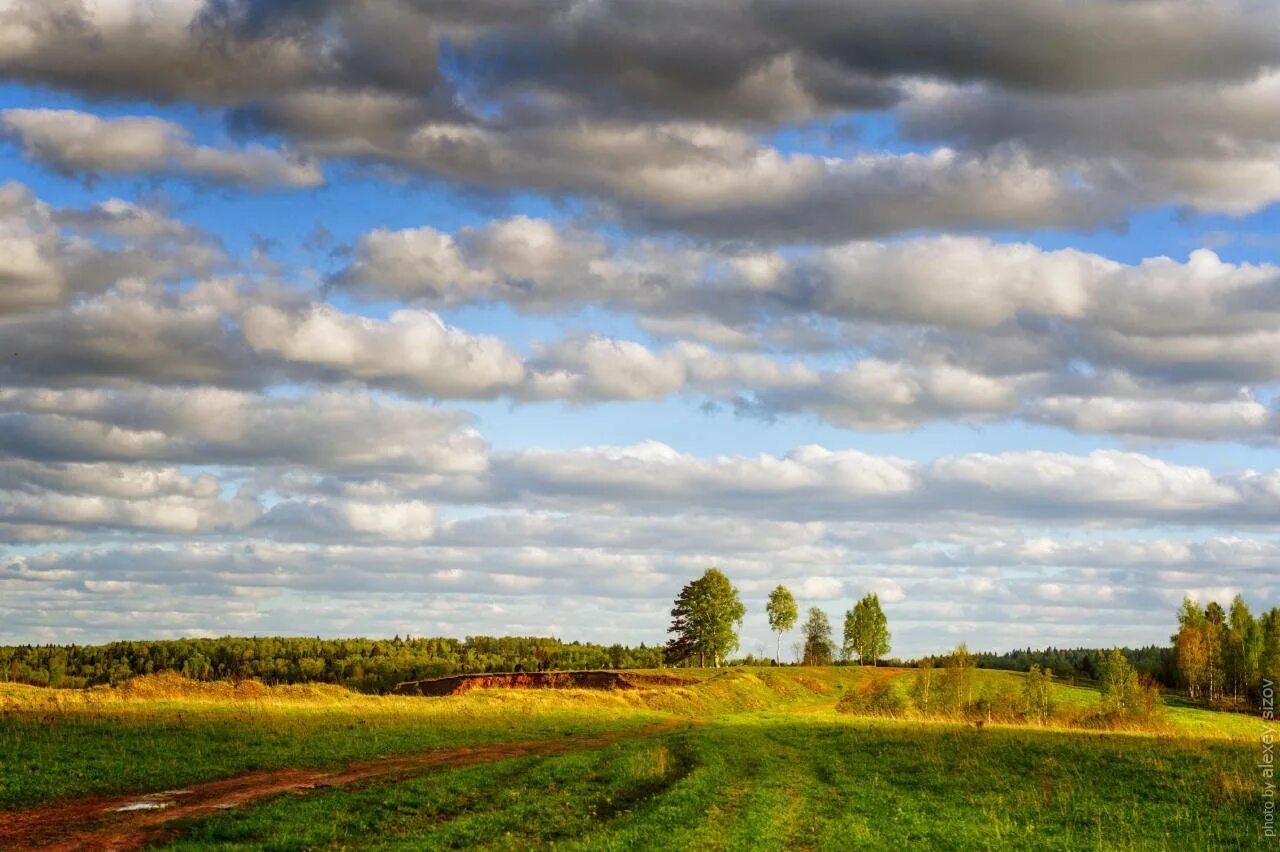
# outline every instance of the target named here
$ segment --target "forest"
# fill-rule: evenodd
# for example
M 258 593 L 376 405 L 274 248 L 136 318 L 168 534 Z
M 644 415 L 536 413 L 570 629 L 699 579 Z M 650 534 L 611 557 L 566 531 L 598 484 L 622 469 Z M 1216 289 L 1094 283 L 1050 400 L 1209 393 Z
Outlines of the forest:
M 134 676 L 171 671 L 199 680 L 234 680 L 257 679 L 271 685 L 313 682 L 334 683 L 365 692 L 386 692 L 400 682 L 463 673 L 551 670 L 649 668 L 661 665 L 662 648 L 565 642 L 553 638 L 471 636 L 461 640 L 452 638 L 335 639 L 286 637 L 229 637 L 117 642 L 101 645 L 31 645 L 0 647 L 0 680 L 70 688 L 120 682 Z

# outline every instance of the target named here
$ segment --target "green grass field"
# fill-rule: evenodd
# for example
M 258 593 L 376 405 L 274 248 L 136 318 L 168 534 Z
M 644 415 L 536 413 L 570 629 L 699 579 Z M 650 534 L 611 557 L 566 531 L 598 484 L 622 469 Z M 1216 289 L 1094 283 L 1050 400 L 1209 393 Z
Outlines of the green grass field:
M 1264 724 L 1249 717 L 1170 705 L 1161 731 L 1113 732 L 850 716 L 834 712 L 839 696 L 885 677 L 904 690 L 912 675 L 854 668 L 689 671 L 685 685 L 619 692 L 491 690 L 442 699 L 361 696 L 331 688 L 291 688 L 238 696 L 227 686 L 167 684 L 148 693 L 66 693 L 0 685 L 0 809 L 12 811 L 89 794 L 156 791 L 259 769 L 338 766 L 356 759 L 506 741 L 563 740 L 608 731 L 634 733 L 663 719 L 675 722 L 663 731 L 571 753 L 521 757 L 291 795 L 275 796 L 171 825 L 153 842 L 178 848 L 442 848 L 475 847 L 844 849 L 901 847 L 1073 849 L 1262 848 L 1258 743 Z M 1099 700 L 1093 689 L 1058 685 L 1059 706 L 1086 708 Z M 1017 688 L 1021 674 L 979 671 L 982 689 Z

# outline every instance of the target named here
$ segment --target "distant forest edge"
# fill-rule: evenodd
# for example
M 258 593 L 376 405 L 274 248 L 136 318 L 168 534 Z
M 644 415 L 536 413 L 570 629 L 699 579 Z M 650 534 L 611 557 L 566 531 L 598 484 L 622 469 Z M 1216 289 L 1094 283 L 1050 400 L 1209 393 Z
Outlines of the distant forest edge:
M 397 638 L 386 640 L 227 636 L 229 637 L 115 642 L 101 645 L 28 645 L 0 647 L 0 681 L 69 688 L 119 683 L 133 676 L 174 671 L 199 680 L 260 680 L 269 684 L 330 683 L 365 692 L 387 692 L 399 682 L 464 673 L 601 669 L 657 668 L 663 664 L 663 646 L 601 645 L 538 637 Z M 1096 679 L 1105 649 L 1051 649 L 973 654 L 979 668 L 1026 671 L 1034 663 L 1063 679 Z M 1167 686 L 1175 685 L 1176 669 L 1172 648 L 1154 646 L 1122 650 L 1137 671 Z M 771 665 L 771 660 L 746 657 L 729 661 L 729 665 L 740 663 Z M 914 665 L 914 661 L 882 660 L 887 665 Z
M 133 676 L 174 671 L 198 680 L 234 680 L 257 679 L 269 684 L 330 683 L 365 692 L 387 692 L 400 682 L 465 673 L 605 669 L 656 668 L 662 664 L 662 647 L 602 645 L 538 637 L 394 638 L 389 640 L 227 636 L 215 638 L 115 642 L 96 646 L 69 645 L 13 646 L 0 647 L 0 681 L 76 688 L 124 681 Z

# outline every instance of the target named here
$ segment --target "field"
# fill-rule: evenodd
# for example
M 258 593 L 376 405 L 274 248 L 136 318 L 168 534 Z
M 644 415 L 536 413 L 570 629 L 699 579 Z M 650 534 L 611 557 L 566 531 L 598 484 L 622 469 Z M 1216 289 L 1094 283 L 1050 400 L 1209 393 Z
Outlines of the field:
M 118 689 L 64 691 L 0 684 L 0 846 L 220 848 L 447 848 L 470 847 L 847 849 L 917 846 L 956 848 L 1260 848 L 1259 719 L 1170 705 L 1158 730 L 1120 732 L 847 715 L 835 710 L 840 697 L 884 680 L 905 691 L 912 673 L 845 667 L 682 671 L 683 684 L 628 690 L 480 690 L 448 698 L 366 696 L 334 688 L 189 683 L 177 678 L 143 678 Z M 1092 689 L 1056 685 L 1060 707 L 1086 709 L 1099 700 Z M 1022 674 L 981 671 L 978 686 L 992 692 L 1018 687 Z

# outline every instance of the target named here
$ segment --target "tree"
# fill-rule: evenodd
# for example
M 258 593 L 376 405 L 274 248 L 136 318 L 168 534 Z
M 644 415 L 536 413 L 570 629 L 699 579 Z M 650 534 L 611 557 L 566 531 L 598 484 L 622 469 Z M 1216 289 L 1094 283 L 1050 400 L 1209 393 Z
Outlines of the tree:
M 1235 698 L 1245 698 L 1251 695 L 1259 679 L 1259 665 L 1262 652 L 1262 635 L 1259 625 L 1238 593 L 1234 598 L 1229 609 L 1225 626 L 1223 651 L 1225 685 Z
M 833 655 L 834 647 L 831 636 L 831 626 L 827 615 L 820 609 L 814 607 L 809 609 L 807 620 L 803 627 L 804 636 L 803 665 L 825 665 L 830 663 Z
M 769 595 L 766 610 L 771 630 L 777 634 L 777 647 L 774 663 L 780 663 L 780 643 L 782 634 L 792 629 L 798 620 L 798 608 L 796 600 L 788 588 L 780 584 Z
M 1187 687 L 1192 698 L 1196 698 L 1202 691 L 1208 676 L 1208 666 L 1207 621 L 1204 613 L 1190 597 L 1185 597 L 1178 613 L 1179 630 L 1172 638 L 1174 645 L 1177 671 L 1180 679 Z
M 890 651 L 890 635 L 887 625 L 887 618 L 880 606 L 877 594 L 872 593 L 865 598 L 867 609 L 870 614 L 870 622 L 868 630 L 867 650 L 871 658 L 873 666 L 878 665 L 878 659 Z
M 668 631 L 675 635 L 668 641 L 663 658 L 669 663 L 677 663 L 698 655 L 700 666 L 704 666 L 709 655 L 717 668 L 723 659 L 738 647 L 738 639 L 736 629 L 743 621 L 745 610 L 737 590 L 723 573 L 715 568 L 710 568 L 702 576 L 684 585 L 671 611 L 672 623 Z
M 852 610 L 846 612 L 844 627 L 844 642 L 842 650 L 845 658 L 856 655 L 860 663 L 865 664 L 869 658 L 874 666 L 877 662 L 879 657 L 888 652 L 890 635 L 887 626 L 887 619 L 881 608 L 876 594 L 871 593 L 857 602 Z
M 1260 632 L 1262 636 L 1261 643 L 1262 648 L 1259 663 L 1259 685 L 1260 689 L 1264 686 L 1263 681 L 1270 681 L 1273 687 L 1280 679 L 1280 609 L 1274 608 L 1263 614 L 1259 621 Z
M 1051 670 L 1033 664 L 1027 674 L 1023 684 L 1022 697 L 1023 707 L 1028 717 L 1043 725 L 1052 716 L 1054 709 L 1051 690 L 1053 676 Z
M 859 635 L 862 626 L 863 616 L 862 609 L 864 604 L 860 601 L 855 604 L 854 609 L 846 610 L 843 625 L 843 640 L 841 648 L 841 656 L 847 662 L 856 656 L 861 661 Z
M 1148 679 L 1141 678 L 1121 649 L 1115 648 L 1104 656 L 1100 668 L 1103 708 L 1106 713 L 1115 717 L 1148 721 L 1158 716 L 1162 708 L 1158 687 Z
M 1222 665 L 1225 612 L 1217 602 L 1210 602 L 1205 608 L 1206 664 L 1207 697 L 1211 702 L 1220 696 L 1223 684 Z
M 941 704 L 950 712 L 965 712 L 973 703 L 973 689 L 975 662 L 966 645 L 961 642 L 948 656 L 943 674 L 941 688 Z
M 932 658 L 923 658 L 918 665 L 916 675 L 911 690 L 912 701 L 920 712 L 927 715 L 931 710 L 937 711 L 937 678 Z

